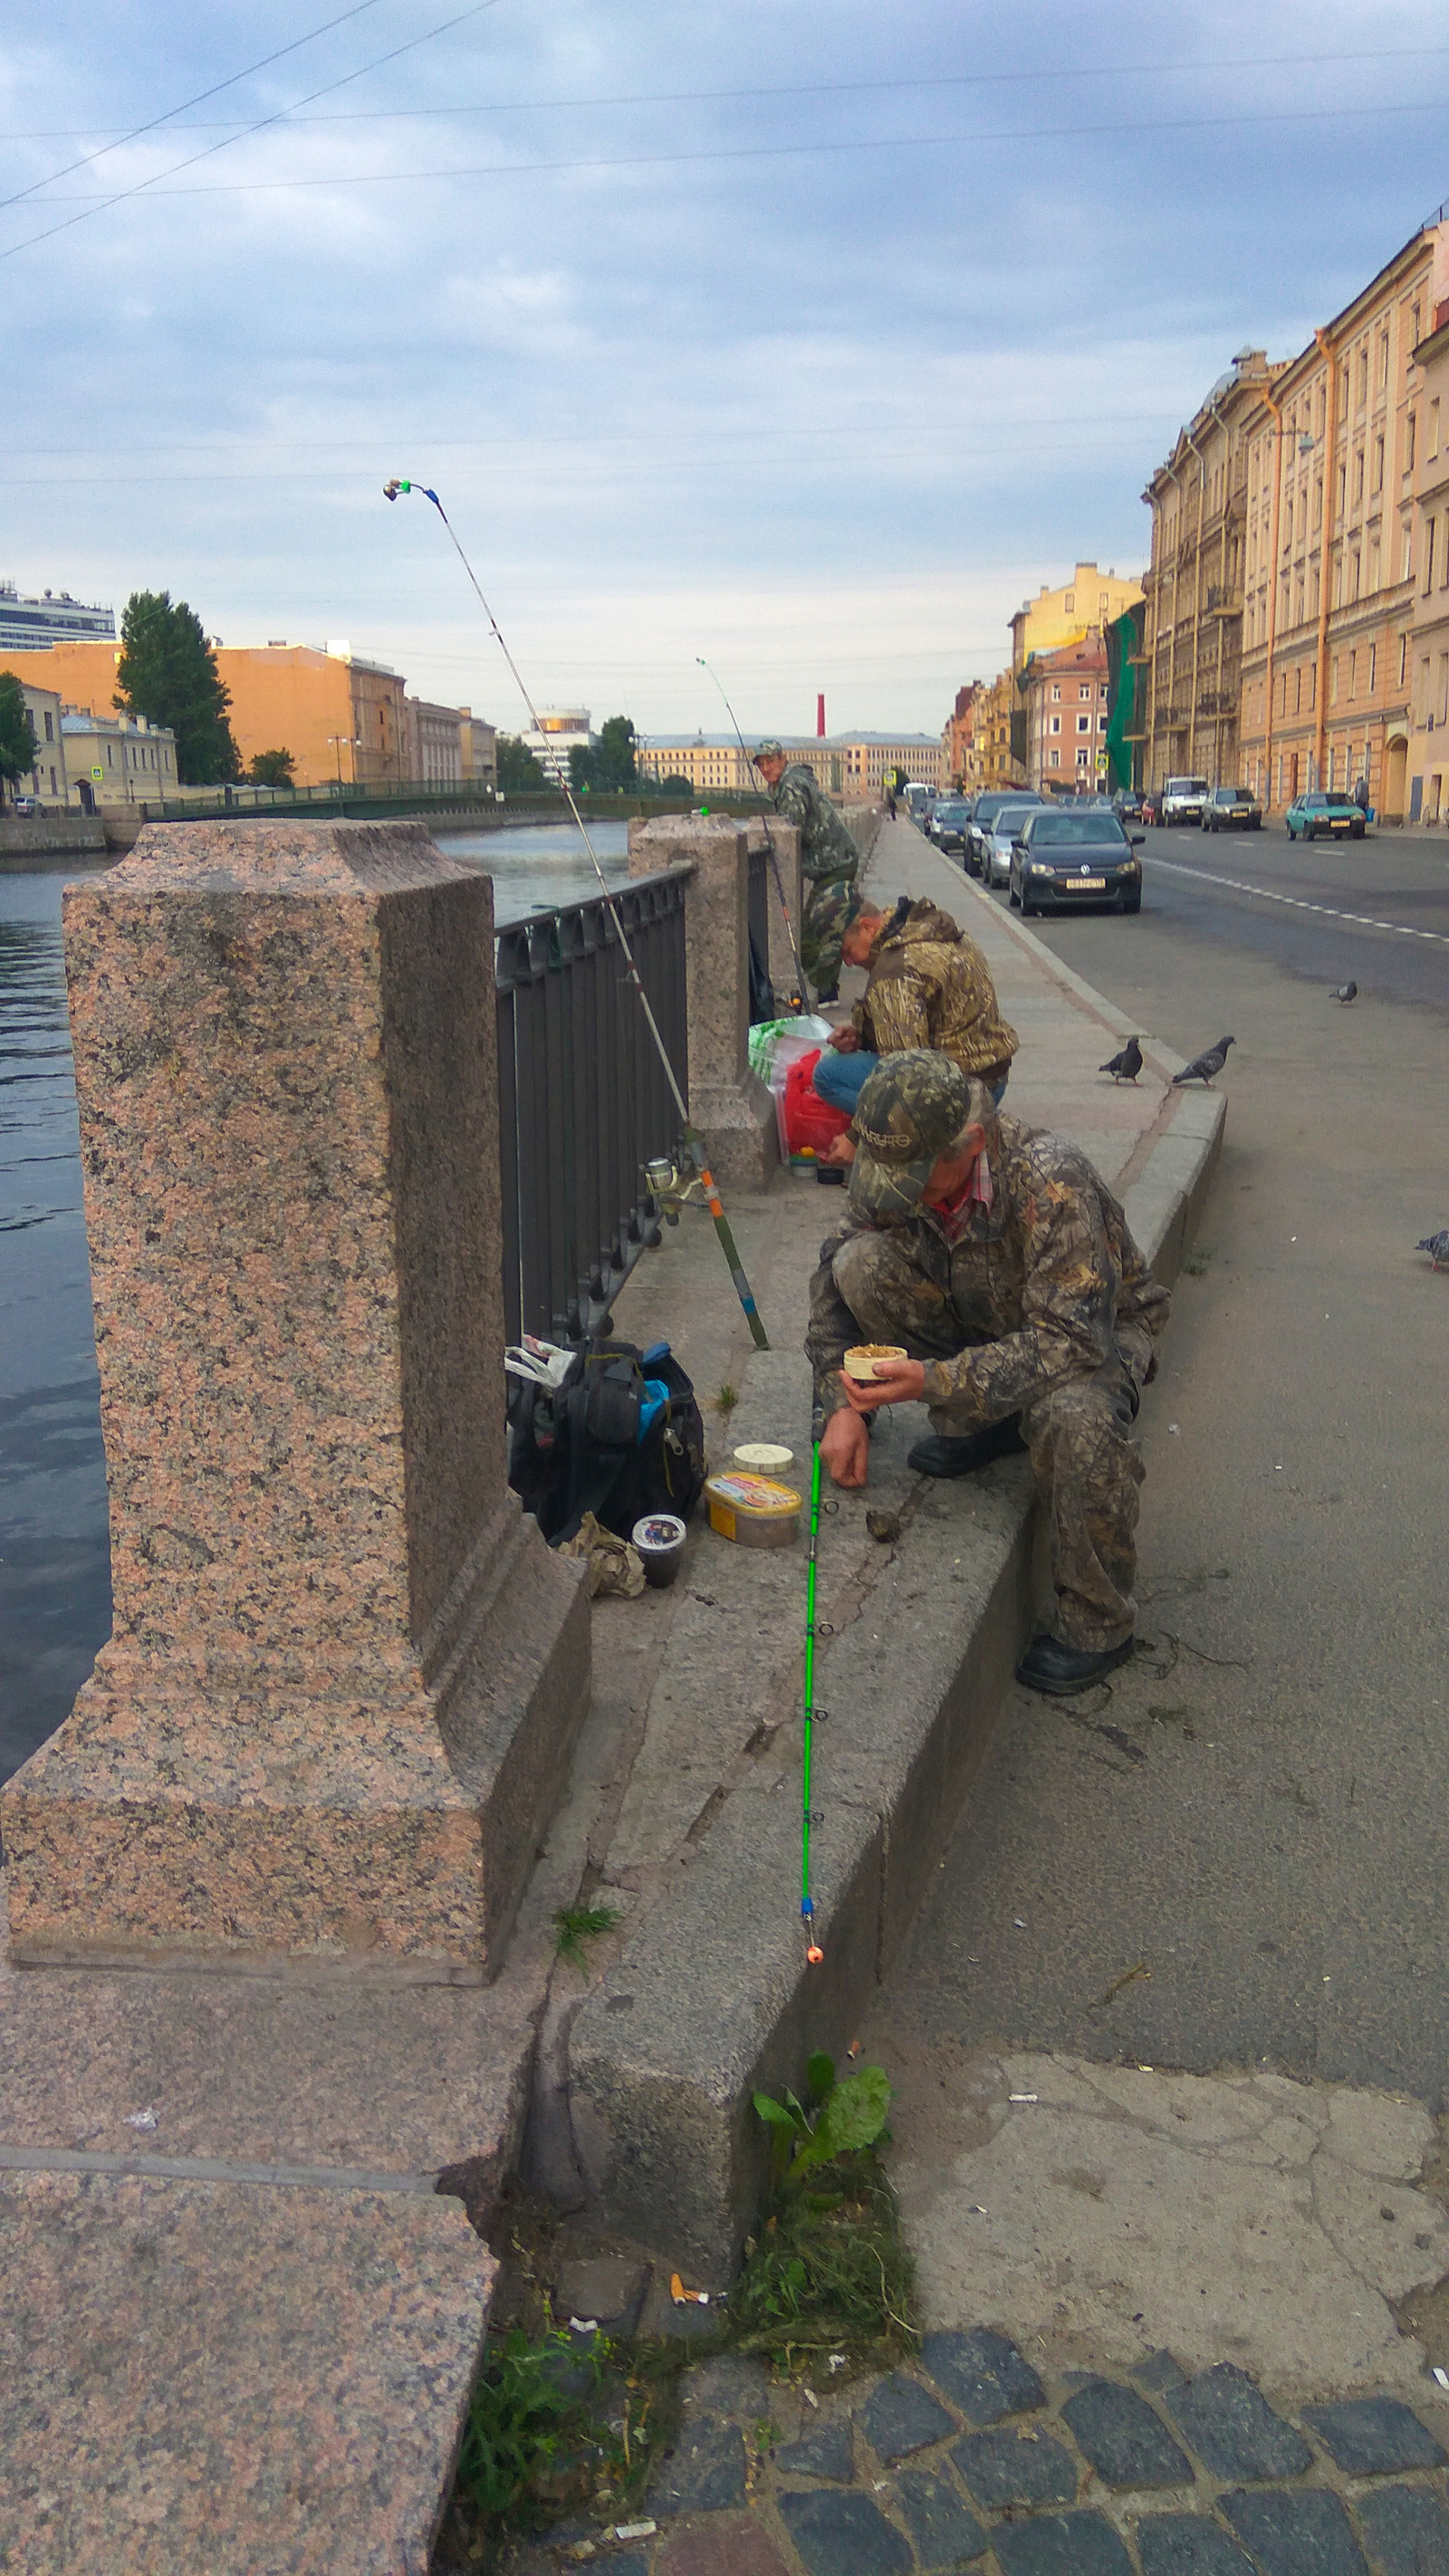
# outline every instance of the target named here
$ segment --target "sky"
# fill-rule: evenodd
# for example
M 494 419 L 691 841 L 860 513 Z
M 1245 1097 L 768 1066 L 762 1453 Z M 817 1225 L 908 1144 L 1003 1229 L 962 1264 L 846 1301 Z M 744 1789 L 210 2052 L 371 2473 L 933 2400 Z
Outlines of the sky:
M 0 19 L 0 305 L 4 315 L 0 576 L 122 606 L 132 589 L 169 589 L 228 645 L 347 640 L 405 673 L 409 688 L 516 726 L 522 710 L 443 531 L 426 503 L 381 497 L 394 474 L 438 488 L 537 704 L 629 713 L 645 734 L 727 721 L 697 655 L 714 665 L 746 730 L 811 731 L 821 689 L 831 730 L 940 730 L 956 689 L 1007 661 L 1011 611 L 1084 559 L 1135 573 L 1148 549 L 1143 484 L 1240 346 L 1295 352 L 1449 197 L 1449 22 L 1442 9 L 1377 0 L 1215 0 L 1212 6 L 913 0 L 790 1 L 558 0 L 545 12 L 508 0 L 263 0 L 201 11 L 181 0 L 62 0 Z

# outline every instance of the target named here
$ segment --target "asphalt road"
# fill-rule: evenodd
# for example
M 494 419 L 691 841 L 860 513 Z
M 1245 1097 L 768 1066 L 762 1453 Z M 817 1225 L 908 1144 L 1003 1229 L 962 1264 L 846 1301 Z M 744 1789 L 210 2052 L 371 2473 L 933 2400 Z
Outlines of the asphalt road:
M 1199 1239 L 1200 1273 L 1181 1279 L 1161 1377 L 1144 1404 L 1139 1659 L 1089 1699 L 1054 1704 L 1015 1689 L 930 1904 L 883 1999 L 881 2027 L 938 2054 L 998 2038 L 1199 2071 L 1243 2063 L 1404 2089 L 1440 2106 L 1449 2069 L 1449 1285 L 1412 1246 L 1449 1220 L 1449 843 L 1374 837 L 1360 845 L 1289 850 L 1281 831 L 1251 836 L 1150 833 L 1140 917 L 1084 916 L 1033 924 L 1055 952 L 1121 1007 L 1121 1030 L 1155 1034 L 1185 1056 L 1232 1032 L 1226 1147 Z M 1352 976 L 1361 998 L 1340 1010 L 1326 990 Z

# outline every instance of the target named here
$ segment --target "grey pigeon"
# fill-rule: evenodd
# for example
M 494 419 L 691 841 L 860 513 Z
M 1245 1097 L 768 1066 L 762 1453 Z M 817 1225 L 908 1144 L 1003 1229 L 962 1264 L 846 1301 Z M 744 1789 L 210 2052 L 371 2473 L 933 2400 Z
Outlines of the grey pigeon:
M 1430 1254 L 1433 1270 L 1449 1269 L 1449 1228 L 1444 1228 L 1417 1244 L 1416 1249 Z
M 1115 1083 L 1120 1080 L 1127 1080 L 1135 1083 L 1144 1063 L 1139 1041 L 1136 1036 L 1130 1036 L 1120 1053 L 1098 1068 L 1111 1074 Z
M 1192 1060 L 1173 1080 L 1174 1088 L 1197 1079 L 1208 1085 L 1224 1069 L 1228 1049 L 1236 1042 L 1233 1036 L 1225 1036 L 1213 1047 Z
M 1356 998 L 1358 990 L 1356 982 L 1351 979 L 1341 987 L 1330 988 L 1329 997 L 1342 1004 L 1350 1003 Z

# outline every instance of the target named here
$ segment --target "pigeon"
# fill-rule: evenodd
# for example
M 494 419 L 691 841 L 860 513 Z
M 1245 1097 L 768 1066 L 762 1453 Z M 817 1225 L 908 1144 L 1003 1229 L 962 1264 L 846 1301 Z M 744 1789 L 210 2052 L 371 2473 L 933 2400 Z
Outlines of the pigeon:
M 1173 1088 L 1191 1081 L 1200 1079 L 1206 1086 L 1224 1069 L 1228 1049 L 1236 1042 L 1233 1036 L 1224 1036 L 1215 1046 L 1201 1054 L 1184 1067 L 1173 1079 Z
M 1098 1069 L 1112 1074 L 1115 1083 L 1121 1080 L 1127 1080 L 1135 1084 L 1144 1062 L 1139 1041 L 1136 1036 L 1130 1036 L 1121 1052 Z
M 1433 1270 L 1449 1269 L 1449 1227 L 1445 1227 L 1417 1244 L 1416 1249 L 1430 1254 Z
M 1341 987 L 1330 988 L 1329 997 L 1342 1004 L 1350 1003 L 1356 998 L 1358 989 L 1356 982 L 1351 979 Z

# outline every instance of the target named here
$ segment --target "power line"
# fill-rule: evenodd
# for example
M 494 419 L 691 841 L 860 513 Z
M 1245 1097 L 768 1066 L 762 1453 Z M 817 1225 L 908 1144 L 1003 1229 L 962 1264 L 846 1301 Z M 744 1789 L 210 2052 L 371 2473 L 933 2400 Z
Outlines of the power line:
M 786 105 L 802 97 L 893 94 L 918 89 L 982 88 L 1040 82 L 1207 75 L 1216 72 L 1248 72 L 1271 68 L 1313 68 L 1437 58 L 1449 52 L 1444 45 L 1340 53 L 1207 59 L 1110 66 L 1053 67 L 968 75 L 929 75 L 873 81 L 794 83 L 773 95 Z M 448 105 L 343 112 L 328 117 L 304 117 L 292 109 L 280 112 L 284 121 L 318 125 L 487 114 L 549 113 L 619 107 L 731 102 L 746 99 L 762 104 L 762 92 L 757 84 L 749 88 L 606 94 L 582 98 L 454 103 Z M 68 139 L 104 128 L 35 130 L 6 138 L 13 141 Z M 200 123 L 182 130 L 246 132 L 244 125 L 224 128 Z M 106 149 L 110 150 L 152 129 L 143 126 Z
M 110 199 L 82 201 L 93 212 L 146 190 L 155 199 L 203 195 L 253 195 L 366 185 L 402 185 L 447 179 L 512 178 L 773 159 L 958 146 L 981 147 L 1084 137 L 1098 140 L 1106 129 L 1100 120 L 1094 124 L 948 134 L 926 134 L 775 145 L 726 147 L 687 152 L 406 170 L 206 185 L 172 190 L 146 180 Z M 1449 102 L 1433 100 L 1380 106 L 1234 113 L 1204 118 L 1134 120 L 1130 129 L 1135 140 L 1174 133 L 1443 113 Z M 81 215 L 0 253 L 4 260 L 85 218 Z
M 323 85 L 297 104 L 306 105 L 382 67 L 499 4 L 497 0 L 472 0 L 472 5 L 452 17 L 334 81 Z M 152 179 L 142 179 L 106 197 L 82 202 L 82 211 L 0 253 L 0 262 L 51 238 L 96 214 L 152 188 Z M 171 177 L 241 140 L 285 121 L 290 110 L 278 110 L 180 162 L 159 176 Z M 234 192 L 224 184 L 216 189 L 155 191 L 169 195 Z M 43 201 L 51 204 L 68 202 L 62 198 Z M 358 0 L 361 6 L 373 5 L 373 0 Z

